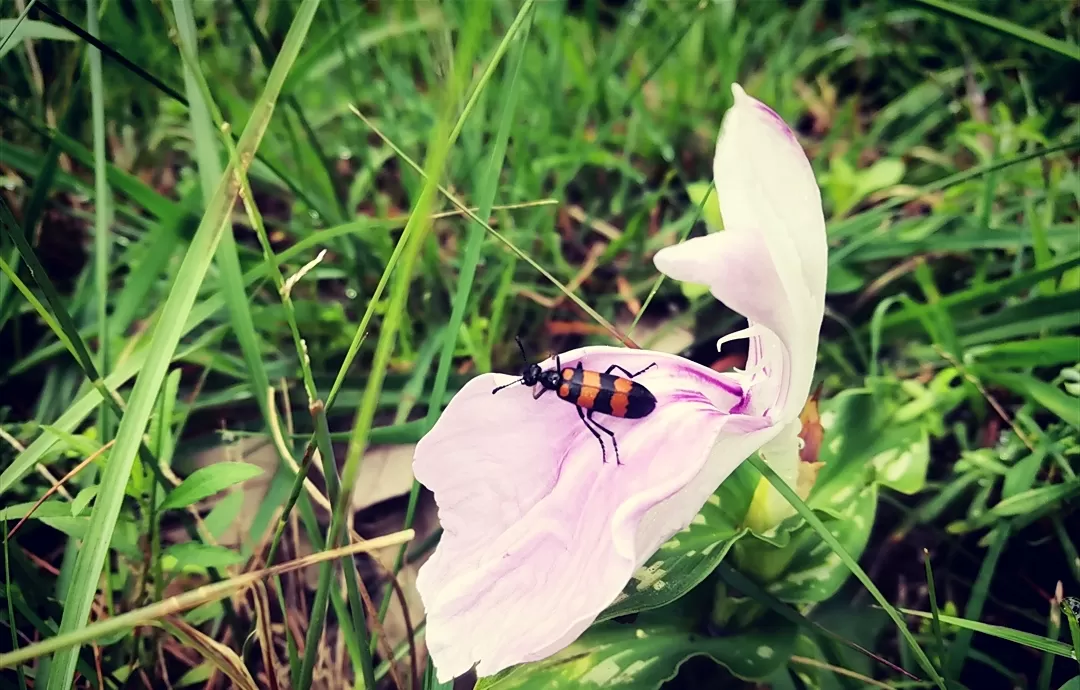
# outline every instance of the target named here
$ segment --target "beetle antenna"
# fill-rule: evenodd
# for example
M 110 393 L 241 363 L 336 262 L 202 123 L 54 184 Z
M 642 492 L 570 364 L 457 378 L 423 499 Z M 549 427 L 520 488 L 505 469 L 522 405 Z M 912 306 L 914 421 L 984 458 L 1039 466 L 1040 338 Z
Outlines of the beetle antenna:
M 518 379 L 509 383 L 498 387 L 492 390 L 493 395 L 499 391 L 519 383 L 523 383 L 525 381 L 522 379 Z
M 522 355 L 524 361 L 528 364 L 529 362 L 525 349 L 519 336 L 515 336 L 515 339 L 518 345 Z

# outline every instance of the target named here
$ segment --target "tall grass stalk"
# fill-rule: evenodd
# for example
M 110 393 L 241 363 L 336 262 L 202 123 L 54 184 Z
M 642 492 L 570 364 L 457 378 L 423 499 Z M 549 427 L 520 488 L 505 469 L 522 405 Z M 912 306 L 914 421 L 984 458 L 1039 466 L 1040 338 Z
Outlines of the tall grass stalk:
M 100 576 L 136 453 L 169 365 L 216 247 L 227 228 L 237 189 L 231 164 L 208 203 L 206 211 L 180 267 L 163 309 L 144 366 L 138 376 L 126 411 L 116 434 L 116 441 L 91 513 L 83 548 L 76 559 L 71 592 L 64 609 L 58 635 L 70 634 L 86 626 L 92 602 L 98 589 Z M 303 0 L 285 38 L 281 54 L 270 73 L 266 87 L 256 103 L 238 145 L 241 171 L 247 169 L 269 123 L 280 88 L 303 43 L 320 0 Z M 80 645 L 73 645 L 54 654 L 46 684 L 47 690 L 70 690 Z

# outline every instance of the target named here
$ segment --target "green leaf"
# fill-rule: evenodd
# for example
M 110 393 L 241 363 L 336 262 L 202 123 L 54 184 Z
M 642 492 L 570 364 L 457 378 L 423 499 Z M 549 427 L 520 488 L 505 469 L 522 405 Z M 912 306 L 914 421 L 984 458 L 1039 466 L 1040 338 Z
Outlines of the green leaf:
M 890 187 L 899 183 L 903 178 L 906 168 L 902 160 L 893 158 L 887 158 L 876 161 L 870 168 L 859 171 L 856 176 L 856 182 L 854 195 L 860 201 L 874 192 Z
M 28 38 L 32 40 L 56 40 L 73 41 L 77 40 L 77 36 L 68 30 L 43 21 L 25 19 L 21 21 L 16 18 L 0 19 L 0 48 L 0 60 L 13 49 L 20 46 L 23 40 Z
M 572 690 L 596 688 L 624 688 L 638 690 L 657 688 L 675 675 L 680 665 L 691 657 L 703 655 L 724 666 L 736 676 L 746 679 L 762 679 L 787 662 L 794 646 L 796 626 L 784 621 L 772 621 L 756 630 L 725 637 L 708 637 L 667 625 L 641 626 L 605 623 L 593 627 L 568 648 L 542 661 L 517 666 L 494 676 L 480 679 L 475 690 Z
M 1058 690 L 1080 690 L 1080 676 L 1076 676 L 1070 680 L 1066 681 Z
M 818 459 L 824 463 L 808 500 L 809 504 L 816 508 L 843 507 L 858 493 L 866 481 L 875 481 L 903 493 L 911 494 L 920 491 L 924 484 L 929 461 L 929 437 L 923 417 L 898 406 L 884 394 L 876 395 L 865 389 L 851 389 L 821 403 L 821 421 L 824 435 Z M 922 400 L 907 402 L 925 405 L 927 413 L 948 402 L 940 398 L 931 390 L 927 390 Z
M 194 542 L 181 542 L 170 546 L 162 553 L 163 567 L 166 571 L 190 571 L 201 572 L 211 569 L 222 569 L 243 563 L 245 559 L 241 554 L 225 547 Z
M 921 491 L 924 485 L 929 464 L 930 452 L 929 436 L 926 430 L 914 424 L 890 428 L 883 436 L 883 440 L 874 448 L 884 445 L 889 446 L 872 456 L 871 462 L 878 473 L 877 478 L 879 483 L 902 493 L 910 495 Z
M 688 527 L 677 534 L 662 546 L 636 573 L 613 604 L 600 615 L 598 620 L 604 621 L 615 617 L 657 608 L 680 598 L 702 581 L 715 569 L 731 548 L 747 531 L 739 527 L 752 499 L 756 478 L 752 468 L 741 465 L 717 489 Z
M 66 501 L 58 500 L 48 500 L 38 505 L 34 502 L 28 502 L 10 505 L 0 510 L 0 521 L 17 521 L 23 518 L 33 509 L 32 519 L 40 519 L 44 517 L 71 517 L 71 510 Z
M 803 522 L 801 529 L 792 534 L 792 544 L 786 548 L 793 551 L 788 564 L 782 575 L 767 586 L 767 590 L 781 600 L 791 602 L 821 602 L 833 597 L 852 573 L 836 553 L 818 536 L 811 526 Z M 877 490 L 872 484 L 850 501 L 841 515 L 822 517 L 822 522 L 849 553 L 857 556 L 865 550 L 874 521 L 877 502 Z
M 711 232 L 719 231 L 724 229 L 718 198 L 715 191 L 709 182 L 688 183 L 686 190 L 691 202 L 694 207 L 702 206 L 702 218 Z
M 189 506 L 232 486 L 262 474 L 263 470 L 259 467 L 248 463 L 228 462 L 204 467 L 195 471 L 169 493 L 160 506 L 161 511 Z
M 941 690 L 946 690 L 945 682 L 920 645 L 918 641 L 908 628 L 906 622 L 860 566 L 855 557 L 850 554 L 840 541 L 815 513 L 781 477 L 765 462 L 757 456 L 752 456 L 746 461 L 765 477 L 769 482 L 796 510 L 829 546 L 881 606 L 893 621 L 904 640 L 915 655 L 919 664 Z

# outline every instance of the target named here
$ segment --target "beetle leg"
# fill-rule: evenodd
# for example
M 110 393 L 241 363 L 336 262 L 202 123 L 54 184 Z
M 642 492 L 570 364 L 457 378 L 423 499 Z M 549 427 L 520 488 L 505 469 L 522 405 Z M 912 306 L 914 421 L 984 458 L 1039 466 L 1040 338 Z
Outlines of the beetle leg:
M 577 406 L 576 408 L 583 423 L 586 427 L 594 436 L 600 445 L 602 452 L 602 460 L 606 465 L 606 449 L 602 439 L 599 434 L 590 424 L 585 415 L 584 408 Z
M 590 410 L 587 416 L 589 421 L 598 429 L 604 432 L 610 436 L 615 452 L 617 464 L 622 465 L 619 455 L 618 447 L 614 432 L 595 421 L 594 416 L 595 410 Z
M 603 373 L 610 374 L 614 370 L 619 369 L 628 376 L 626 377 L 632 379 L 650 369 L 651 368 L 656 366 L 655 361 L 643 369 L 635 373 L 631 373 L 626 369 L 618 365 L 612 365 Z

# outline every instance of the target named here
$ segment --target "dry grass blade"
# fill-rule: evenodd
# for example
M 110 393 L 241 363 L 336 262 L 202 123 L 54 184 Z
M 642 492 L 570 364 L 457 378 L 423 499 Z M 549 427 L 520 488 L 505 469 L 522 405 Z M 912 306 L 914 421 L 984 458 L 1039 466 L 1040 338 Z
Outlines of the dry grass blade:
M 239 690 L 261 690 L 240 658 L 232 649 L 208 636 L 176 616 L 168 616 L 160 621 L 163 627 L 189 648 L 194 649 L 218 670 L 228 677 Z
M 75 631 L 53 637 L 9 653 L 0 654 L 0 669 L 11 668 L 36 658 L 152 622 L 237 593 L 267 578 L 332 560 L 403 544 L 414 538 L 414 530 L 404 530 L 392 534 L 330 550 L 319 552 L 278 565 L 247 573 L 216 583 L 204 586 L 132 611 L 88 625 Z
M 274 652 L 271 614 L 269 598 L 265 583 L 261 581 L 257 581 L 252 588 L 252 592 L 256 619 L 256 632 L 259 641 L 263 664 L 268 680 L 269 690 L 278 690 L 277 669 Z
M 525 261 L 556 287 L 579 308 L 599 324 L 618 341 L 631 348 L 640 349 L 638 345 L 614 326 L 562 283 L 527 254 L 469 209 L 457 196 L 441 185 L 436 185 L 437 189 L 455 206 L 472 220 L 479 224 L 490 234 L 501 242 L 521 259 Z M 390 147 L 419 175 L 426 180 L 427 178 L 425 171 L 379 129 L 370 119 L 365 116 L 354 106 L 350 104 L 349 109 Z
M 47 499 L 59 490 L 67 482 L 75 476 L 107 450 L 116 442 L 114 440 L 107 443 L 86 458 L 77 465 L 42 495 L 40 499 L 33 505 L 26 515 L 19 520 L 7 535 L 7 539 L 12 539 L 20 528 Z

